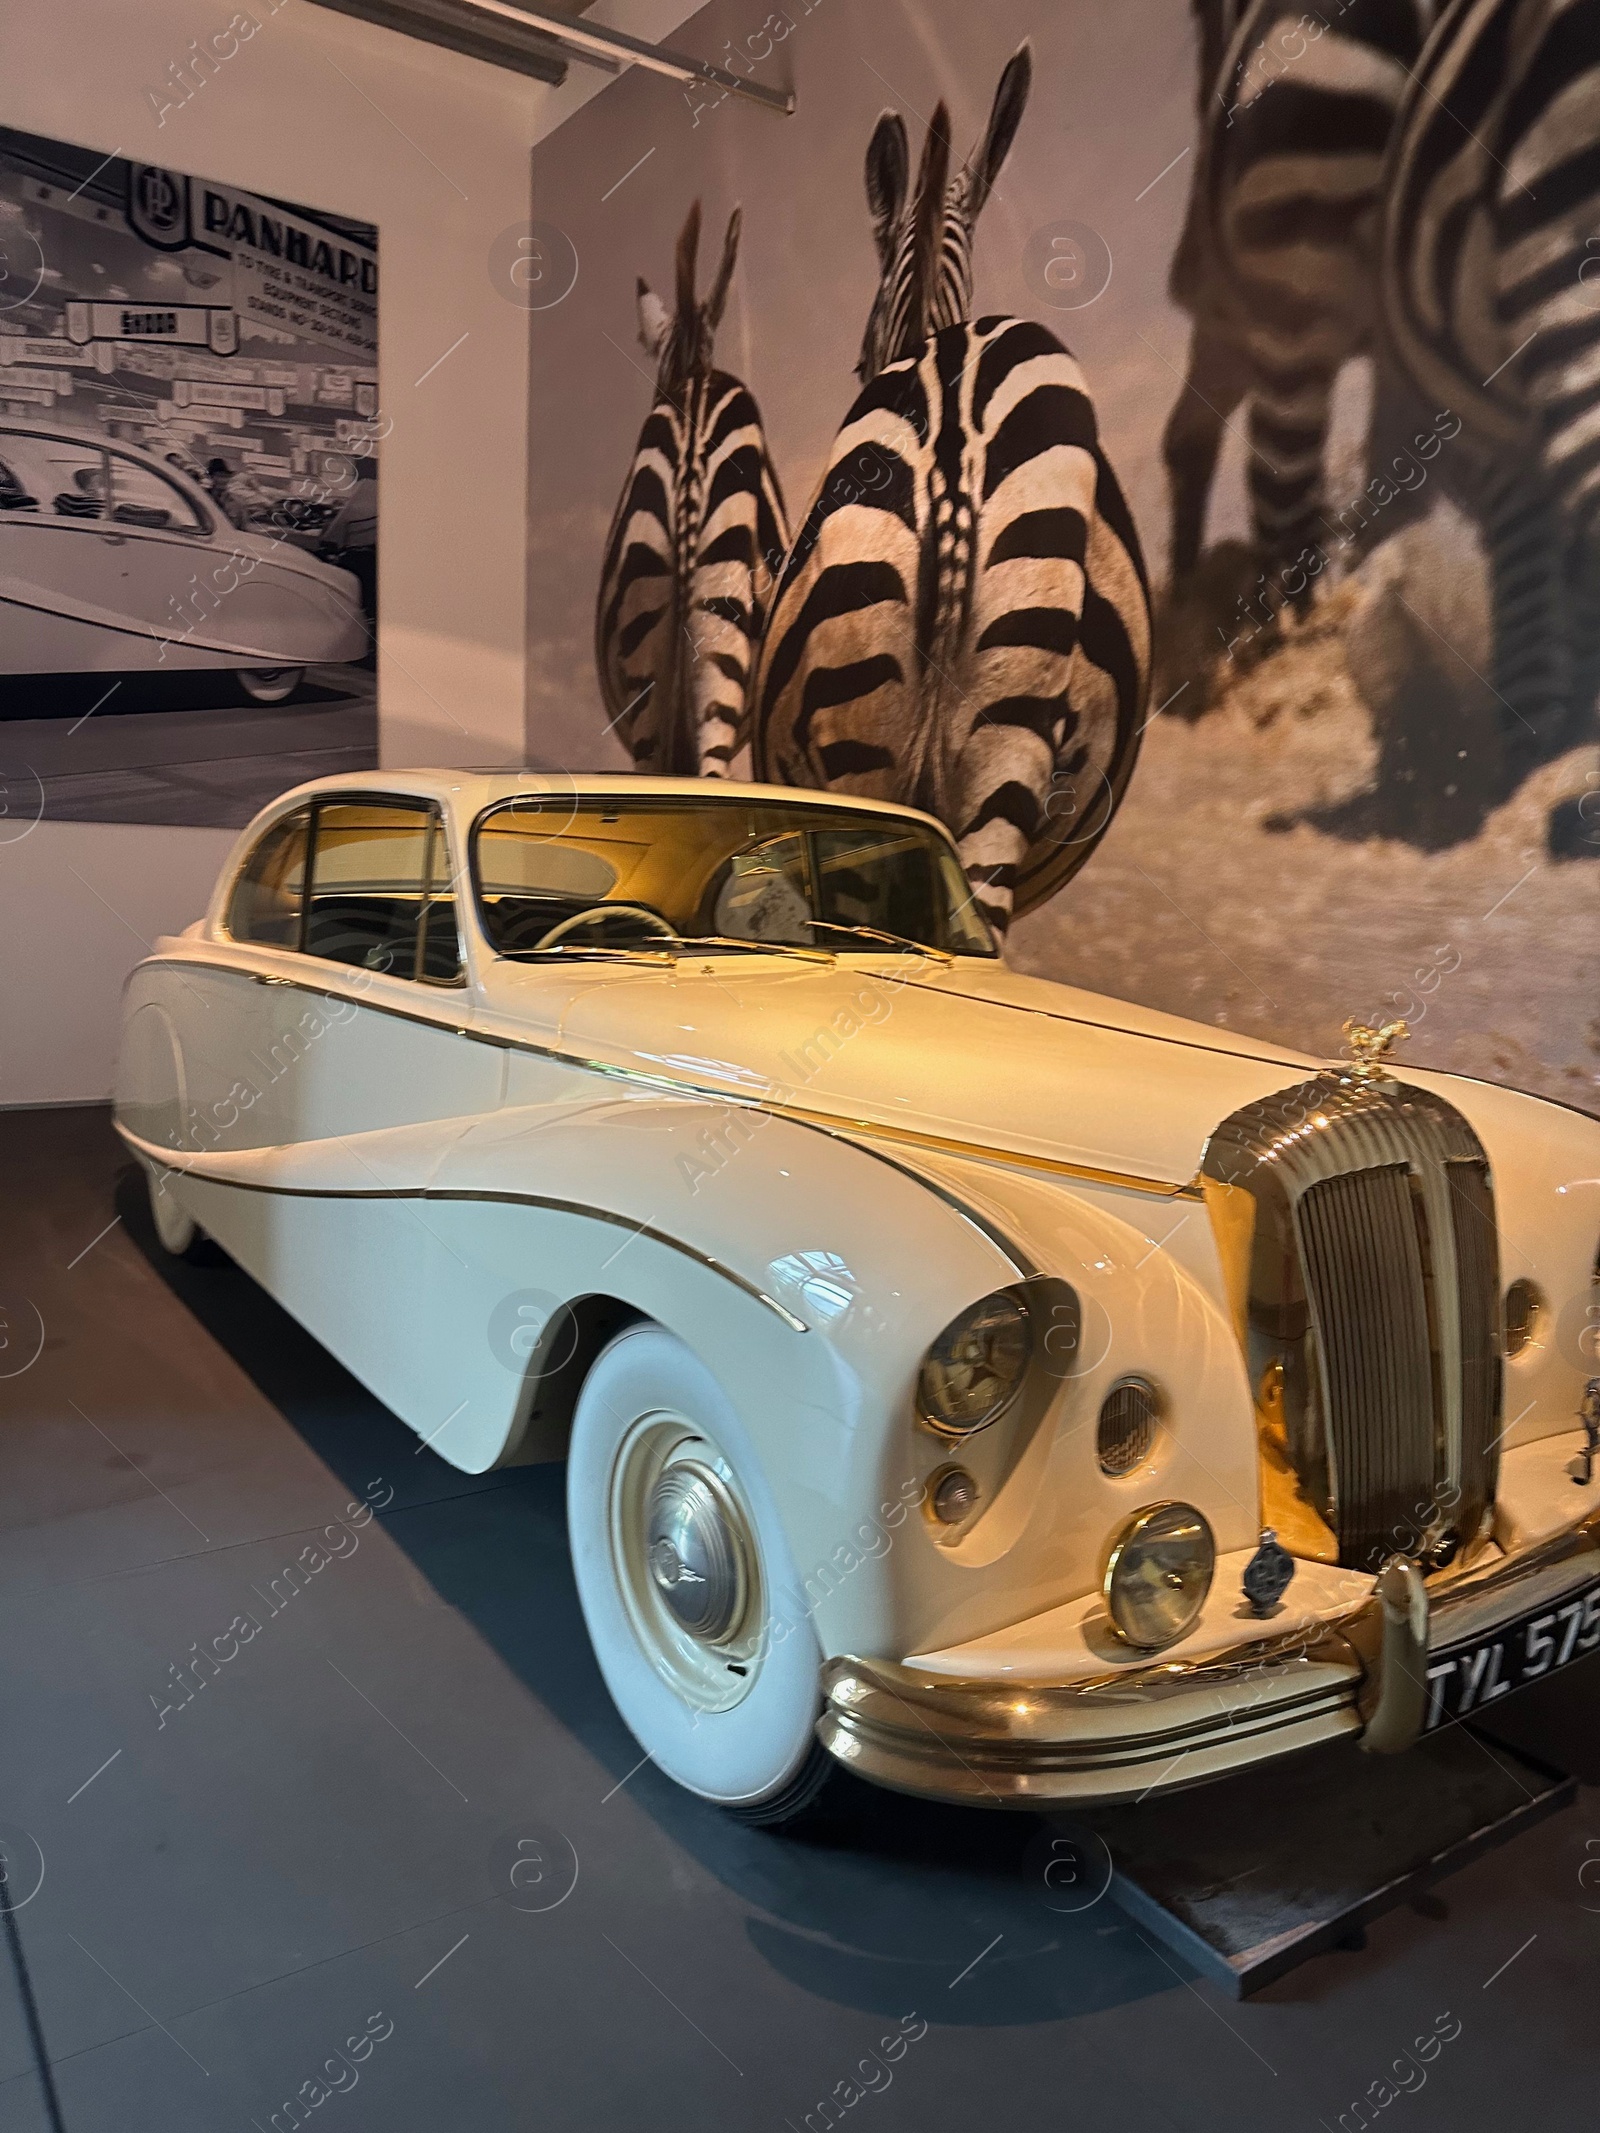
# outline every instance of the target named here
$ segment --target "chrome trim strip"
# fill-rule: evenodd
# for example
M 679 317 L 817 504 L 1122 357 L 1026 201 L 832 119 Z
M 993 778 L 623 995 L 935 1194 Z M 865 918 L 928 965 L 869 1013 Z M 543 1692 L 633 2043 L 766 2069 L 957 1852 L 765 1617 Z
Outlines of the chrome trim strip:
M 551 1196 L 512 1191 L 415 1187 L 336 1188 L 287 1185 L 243 1178 L 199 1167 L 199 1160 L 180 1165 L 170 1160 L 175 1151 L 145 1141 L 121 1122 L 113 1120 L 114 1129 L 143 1160 L 158 1162 L 167 1170 L 224 1188 L 273 1196 L 315 1199 L 467 1201 L 526 1205 L 597 1220 L 647 1237 L 685 1256 L 728 1281 L 778 1315 L 794 1332 L 809 1333 L 810 1327 L 759 1286 L 714 1257 L 648 1223 L 639 1223 L 620 1213 Z

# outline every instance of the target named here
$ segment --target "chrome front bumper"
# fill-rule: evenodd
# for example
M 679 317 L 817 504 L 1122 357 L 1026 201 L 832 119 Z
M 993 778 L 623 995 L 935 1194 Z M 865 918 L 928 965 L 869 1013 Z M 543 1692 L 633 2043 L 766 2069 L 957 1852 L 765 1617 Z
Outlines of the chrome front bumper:
M 1413 1571 L 1386 1572 L 1371 1600 L 1336 1620 L 1306 1622 L 1195 1662 L 1152 1662 L 1074 1681 L 966 1679 L 890 1660 L 840 1657 L 827 1663 L 818 1737 L 834 1756 L 868 1780 L 905 1792 L 977 1805 L 1024 1807 L 1057 1802 L 1110 1803 L 1192 1786 L 1251 1764 L 1348 1734 L 1361 1734 L 1374 1752 L 1398 1752 L 1415 1743 L 1428 1719 L 1428 1652 L 1465 1645 L 1594 1578 L 1600 1567 L 1600 1512 L 1575 1529 L 1518 1557 L 1428 1587 Z

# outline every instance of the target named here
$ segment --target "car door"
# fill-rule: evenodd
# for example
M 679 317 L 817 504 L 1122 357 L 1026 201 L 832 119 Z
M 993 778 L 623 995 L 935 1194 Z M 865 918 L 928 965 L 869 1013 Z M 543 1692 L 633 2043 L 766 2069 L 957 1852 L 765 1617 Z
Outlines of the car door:
M 224 916 L 231 950 L 208 966 L 174 959 L 162 1007 L 177 1030 L 186 1110 L 185 1146 L 204 1159 L 184 1185 L 195 1214 L 227 1249 L 383 1399 L 426 1435 L 450 1418 L 451 1351 L 439 1303 L 454 1254 L 421 1195 L 453 1139 L 501 1101 L 505 1048 L 473 1040 L 454 898 L 449 834 L 438 807 L 406 795 L 329 792 L 270 825 L 243 862 Z
M 130 615 L 147 623 L 156 635 L 193 642 L 218 634 L 209 607 L 220 600 L 219 617 L 226 614 L 226 575 L 219 576 L 219 565 L 225 569 L 229 543 L 215 542 L 213 518 L 182 488 L 132 456 L 112 449 L 108 454 L 109 506 L 105 539 L 116 547 L 122 602 Z M 232 529 L 223 522 L 222 533 L 231 536 Z
M 87 671 L 148 664 L 152 649 L 150 628 L 166 610 L 135 619 L 130 614 L 126 532 L 111 521 L 109 457 L 99 439 L 16 430 L 0 433 L 0 600 L 5 602 L 6 628 L 0 635 L 0 672 Z

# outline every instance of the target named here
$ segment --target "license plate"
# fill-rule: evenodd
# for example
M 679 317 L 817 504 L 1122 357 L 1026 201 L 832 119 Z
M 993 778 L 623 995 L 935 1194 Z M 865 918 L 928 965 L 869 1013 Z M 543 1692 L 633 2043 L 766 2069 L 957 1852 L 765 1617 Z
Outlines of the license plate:
M 1508 1622 L 1475 1643 L 1429 1656 L 1429 1703 L 1424 1731 L 1479 1713 L 1505 1695 L 1600 1648 L 1600 1585 L 1599 1581 L 1555 1603 Z

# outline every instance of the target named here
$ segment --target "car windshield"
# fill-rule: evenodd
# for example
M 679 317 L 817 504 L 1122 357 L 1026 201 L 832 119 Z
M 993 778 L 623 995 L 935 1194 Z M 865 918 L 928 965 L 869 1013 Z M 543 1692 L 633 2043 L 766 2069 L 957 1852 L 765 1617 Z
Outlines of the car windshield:
M 473 860 L 479 906 L 489 943 L 503 956 L 615 953 L 632 949 L 670 952 L 675 940 L 713 953 L 761 947 L 878 955 L 907 944 L 945 955 L 994 956 L 996 948 L 950 845 L 933 829 L 910 819 L 707 793 L 700 795 L 521 795 L 488 811 L 475 830 Z

